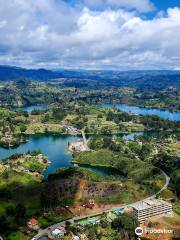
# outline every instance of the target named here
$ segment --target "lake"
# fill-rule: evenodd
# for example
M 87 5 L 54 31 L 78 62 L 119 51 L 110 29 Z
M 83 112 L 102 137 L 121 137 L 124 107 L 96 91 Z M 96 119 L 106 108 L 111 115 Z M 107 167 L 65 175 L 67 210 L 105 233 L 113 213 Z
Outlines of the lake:
M 16 153 L 24 153 L 35 150 L 39 150 L 48 157 L 51 163 L 45 172 L 44 175 L 46 178 L 50 173 L 54 173 L 59 168 L 73 166 L 70 162 L 72 158 L 72 154 L 68 150 L 68 142 L 72 142 L 77 141 L 81 139 L 81 137 L 75 136 L 56 135 L 46 134 L 36 135 L 29 136 L 29 140 L 27 143 L 23 144 L 16 148 L 6 149 L 0 147 L 0 160 L 7 158 Z M 125 104 L 116 104 L 115 107 L 120 110 L 123 111 L 135 114 L 150 115 L 157 115 L 163 118 L 173 120 L 173 121 L 180 120 L 180 113 L 173 112 L 156 109 L 141 108 L 133 106 L 129 106 Z M 114 136 L 128 140 L 132 140 L 136 137 L 141 136 L 149 136 L 150 132 L 137 132 L 139 133 L 123 134 L 118 134 Z M 39 105 L 35 106 L 30 106 L 19 108 L 30 112 L 33 110 L 46 110 L 48 107 L 44 105 Z M 112 104 L 103 104 L 97 106 L 112 108 L 115 106 Z M 100 173 L 103 175 L 107 174 L 107 172 L 101 169 L 94 169 L 95 171 Z
M 116 137 L 121 138 L 125 140 L 134 140 L 136 138 L 141 136 L 146 137 L 155 137 L 159 135 L 161 133 L 157 131 L 143 131 L 141 132 L 137 132 L 126 134 L 120 134 L 122 133 L 118 134 L 114 134 L 113 136 Z
M 27 113 L 31 113 L 33 110 L 41 110 L 41 111 L 49 109 L 48 108 L 48 106 L 44 105 L 32 105 L 30 106 L 16 107 L 14 108 L 17 110 L 23 110 L 29 112 Z
M 5 148 L 0 147 L 0 160 L 7 158 L 14 154 L 19 153 L 25 153 L 29 151 L 39 150 L 48 157 L 48 158 L 51 162 L 51 163 L 46 170 L 44 174 L 45 178 L 49 175 L 47 174 L 54 173 L 59 168 L 73 166 L 70 162 L 72 158 L 72 154 L 68 151 L 68 142 L 72 142 L 77 141 L 82 139 L 81 137 L 77 136 L 56 135 L 48 134 L 41 134 L 37 135 L 33 135 L 29 136 L 28 140 L 30 140 L 26 143 L 22 144 L 16 148 L 5 149 Z M 139 135 L 143 135 L 145 133 L 141 132 L 140 133 L 124 134 L 118 134 L 117 137 L 130 140 Z M 96 172 L 100 173 L 104 175 L 108 172 L 101 170 L 103 169 L 97 169 Z
M 79 168 L 80 167 L 94 171 L 97 173 L 101 174 L 104 177 L 112 176 L 120 179 L 124 179 L 126 177 L 124 176 L 120 173 L 121 172 L 113 168 L 109 167 L 108 167 L 92 166 L 84 164 L 78 164 Z
M 99 104 L 98 107 L 111 108 L 115 108 L 120 110 L 124 112 L 131 113 L 137 115 L 156 115 L 164 119 L 168 119 L 172 121 L 180 121 L 180 112 L 172 112 L 168 110 L 162 110 L 155 108 L 148 108 L 142 107 L 132 106 L 125 104 Z
M 34 135 L 29 137 L 29 141 L 25 144 L 21 144 L 19 147 L 15 148 L 8 149 L 0 148 L 0 159 L 3 159 L 8 157 L 16 153 L 25 153 L 28 151 L 39 150 L 48 157 L 51 162 L 49 166 L 46 170 L 44 176 L 47 177 L 49 173 L 54 173 L 58 168 L 71 166 L 73 165 L 69 162 L 72 158 L 72 154 L 71 153 L 67 151 L 68 146 L 68 142 L 71 142 L 79 140 L 80 138 L 76 136 L 65 136 L 61 135 L 55 136 L 51 135 L 47 135 L 43 134 L 45 135 Z

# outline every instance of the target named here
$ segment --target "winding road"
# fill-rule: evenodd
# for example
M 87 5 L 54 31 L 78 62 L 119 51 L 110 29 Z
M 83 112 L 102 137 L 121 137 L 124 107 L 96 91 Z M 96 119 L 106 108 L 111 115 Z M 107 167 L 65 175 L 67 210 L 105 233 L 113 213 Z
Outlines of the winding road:
M 168 186 L 170 181 L 170 177 L 162 170 L 158 168 L 156 169 L 159 169 L 161 171 L 164 176 L 166 181 L 164 186 L 155 194 L 142 200 L 136 202 L 131 204 L 124 205 L 120 205 L 119 208 L 123 208 L 122 209 L 130 206 L 132 207 L 139 203 L 143 201 L 156 198 L 160 193 L 166 189 L 167 189 Z M 32 240 L 37 240 L 42 237 L 45 236 L 47 236 L 52 230 L 57 228 L 61 225 L 64 225 L 66 221 L 64 221 L 59 223 L 58 223 L 51 226 L 47 228 L 42 230 L 41 228 L 38 233 L 38 234 L 33 237 Z M 75 221 L 90 217 L 94 217 L 101 214 L 110 212 L 115 210 L 119 207 L 115 207 L 117 208 L 112 208 L 108 210 L 99 212 L 96 214 L 88 215 L 79 217 L 75 217 L 71 219 L 68 220 L 68 221 L 73 223 Z

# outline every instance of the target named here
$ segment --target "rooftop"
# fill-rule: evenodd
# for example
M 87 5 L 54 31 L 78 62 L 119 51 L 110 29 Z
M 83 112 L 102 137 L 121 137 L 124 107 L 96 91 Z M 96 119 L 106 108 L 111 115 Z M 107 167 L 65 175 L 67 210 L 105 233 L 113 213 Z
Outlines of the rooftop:
M 31 218 L 28 223 L 29 224 L 31 224 L 33 226 L 38 225 L 38 221 L 34 218 Z
M 171 204 L 165 201 L 157 199 L 147 199 L 149 200 L 145 200 L 137 203 L 132 207 L 137 210 L 142 210 L 150 208 L 153 206 L 163 205 L 167 205 L 171 206 Z

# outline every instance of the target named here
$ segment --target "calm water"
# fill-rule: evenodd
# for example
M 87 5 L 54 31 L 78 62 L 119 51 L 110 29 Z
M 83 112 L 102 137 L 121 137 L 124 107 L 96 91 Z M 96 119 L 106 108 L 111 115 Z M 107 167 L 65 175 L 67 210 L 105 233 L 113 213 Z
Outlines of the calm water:
M 28 142 L 19 146 L 19 147 L 12 149 L 5 149 L 0 147 L 0 160 L 8 157 L 16 153 L 25 153 L 28 151 L 39 150 L 48 157 L 51 163 L 45 172 L 45 177 L 47 177 L 49 173 L 54 173 L 58 168 L 71 166 L 70 162 L 72 158 L 71 153 L 67 152 L 68 142 L 78 141 L 81 138 L 74 136 L 64 136 L 60 135 L 56 136 L 51 135 L 47 135 L 42 135 L 30 136 Z M 140 107 L 129 106 L 125 104 L 118 104 L 114 107 L 123 111 L 136 114 L 149 115 L 157 115 L 162 118 L 169 119 L 174 121 L 176 120 L 180 120 L 180 113 L 173 113 L 167 110 L 166 111 L 162 111 L 158 109 L 138 108 Z M 119 134 L 115 136 L 128 140 L 132 140 L 136 137 L 141 136 L 148 136 L 150 133 L 142 132 L 137 133 L 127 134 Z M 20 108 L 29 112 L 33 110 L 46 110 L 47 106 L 40 105 L 42 106 L 31 106 Z M 107 172 L 101 169 L 94 169 L 95 171 L 104 175 L 108 174 Z M 111 108 L 115 105 L 111 104 L 104 104 L 100 107 L 107 107 Z
M 105 177 L 110 176 L 114 176 L 120 178 L 120 179 L 124 179 L 124 176 L 122 174 L 121 175 L 119 171 L 112 168 L 113 169 L 102 167 L 96 167 L 83 164 L 78 164 L 80 167 L 84 168 L 89 169 L 96 172 L 97 173 L 98 173 Z
M 7 158 L 14 154 L 19 153 L 25 153 L 29 151 L 38 150 L 39 150 L 48 157 L 48 158 L 51 162 L 51 163 L 45 172 L 45 177 L 47 177 L 49 173 L 53 173 L 59 168 L 73 166 L 70 162 L 72 158 L 72 154 L 66 150 L 68 150 L 68 142 L 72 142 L 80 140 L 82 138 L 75 136 L 71 136 L 55 135 L 57 136 L 42 134 L 44 135 L 33 135 L 29 137 L 29 141 L 27 143 L 23 144 L 16 148 L 5 149 L 5 148 L 0 147 L 0 160 Z M 127 134 L 119 134 L 115 136 L 125 139 L 130 139 L 128 140 L 134 139 L 135 136 L 139 135 L 143 135 L 143 131 L 142 133 L 140 132 L 141 133 L 136 133 L 125 135 Z M 92 169 L 101 174 L 105 176 L 110 174 L 104 169 Z
M 153 137 L 153 136 L 155 137 L 159 135 L 161 133 L 157 131 L 143 131 L 145 132 L 141 131 L 143 132 L 136 132 L 128 134 L 115 134 L 112 136 L 116 137 L 121 138 L 125 140 L 134 140 L 136 138 L 141 136 L 146 137 Z
M 24 110 L 28 112 L 29 113 L 31 113 L 31 111 L 36 110 L 41 110 L 41 111 L 49 109 L 48 108 L 48 106 L 44 105 L 32 105 L 32 106 L 18 107 L 17 107 L 14 109 L 20 110 Z
M 29 142 L 25 143 L 14 149 L 8 149 L 0 148 L 0 159 L 3 159 L 8 157 L 16 153 L 25 153 L 28 151 L 39 150 L 48 157 L 51 162 L 51 163 L 45 172 L 45 176 L 46 178 L 49 173 L 54 173 L 58 168 L 71 166 L 70 160 L 72 159 L 72 155 L 68 152 L 67 151 L 68 146 L 68 142 L 78 141 L 79 137 L 73 136 L 63 136 L 42 135 L 38 136 L 32 136 L 29 138 Z
M 149 108 L 138 107 L 134 106 L 130 106 L 126 104 L 102 104 L 97 106 L 101 107 L 110 108 L 115 108 L 128 113 L 132 113 L 136 115 L 156 115 L 162 118 L 167 119 L 174 121 L 180 121 L 180 113 L 178 112 L 172 112 L 168 110 L 153 109 Z
M 122 133 L 116 134 L 114 134 L 113 137 L 116 137 L 121 138 L 125 140 L 133 140 L 137 137 L 146 135 L 145 134 L 145 132 L 134 132 L 136 133 L 124 134 L 120 134 Z

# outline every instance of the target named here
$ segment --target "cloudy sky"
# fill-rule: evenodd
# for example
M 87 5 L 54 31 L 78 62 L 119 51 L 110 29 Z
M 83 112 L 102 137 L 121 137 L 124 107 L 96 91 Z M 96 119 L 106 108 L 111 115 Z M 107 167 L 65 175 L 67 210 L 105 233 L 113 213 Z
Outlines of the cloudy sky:
M 116 69 L 120 70 L 137 69 L 180 69 L 180 0 L 63 0 L 0 0 L 0 65 L 13 65 L 30 68 L 71 68 L 94 69 Z

